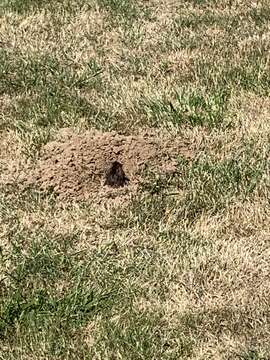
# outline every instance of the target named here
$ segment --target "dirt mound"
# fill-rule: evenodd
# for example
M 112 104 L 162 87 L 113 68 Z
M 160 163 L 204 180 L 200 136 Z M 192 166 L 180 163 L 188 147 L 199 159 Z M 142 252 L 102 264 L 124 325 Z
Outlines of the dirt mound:
M 124 187 L 121 191 L 128 191 L 135 188 L 141 180 L 142 171 L 147 167 L 162 172 L 169 171 L 173 171 L 175 166 L 175 157 L 181 154 L 188 155 L 187 148 L 172 141 L 172 139 L 163 139 L 152 134 L 143 134 L 139 136 L 126 136 L 111 132 L 104 133 L 98 132 L 88 132 L 83 134 L 77 135 L 68 132 L 44 146 L 41 156 L 34 169 L 23 177 L 23 181 L 26 186 L 33 185 L 37 186 L 43 190 L 47 190 L 51 189 L 55 192 L 62 198 L 74 197 L 80 199 L 86 199 L 94 193 L 100 193 L 112 190 L 104 185 L 104 175 L 109 165 L 114 161 L 119 161 L 123 166 L 125 172 L 129 179 L 129 185 Z

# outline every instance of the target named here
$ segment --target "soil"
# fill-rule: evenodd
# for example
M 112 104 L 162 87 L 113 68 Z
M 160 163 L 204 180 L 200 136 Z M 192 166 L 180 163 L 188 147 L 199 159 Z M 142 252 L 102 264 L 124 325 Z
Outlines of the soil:
M 62 130 L 54 141 L 47 143 L 42 150 L 39 160 L 32 169 L 28 169 L 20 177 L 20 182 L 25 187 L 32 186 L 36 186 L 42 190 L 52 190 L 61 198 L 66 198 L 87 199 L 95 194 L 101 195 L 115 193 L 121 194 L 135 190 L 143 178 L 143 171 L 147 168 L 159 172 L 171 172 L 175 171 L 176 159 L 178 155 L 189 157 L 190 153 L 186 145 L 175 139 L 158 136 L 154 133 L 145 133 L 135 136 L 128 136 L 120 135 L 114 132 L 105 132 L 91 131 L 80 134 L 75 134 L 68 130 Z M 105 185 L 105 179 L 106 169 L 115 161 L 120 162 L 129 181 L 123 188 L 115 190 Z

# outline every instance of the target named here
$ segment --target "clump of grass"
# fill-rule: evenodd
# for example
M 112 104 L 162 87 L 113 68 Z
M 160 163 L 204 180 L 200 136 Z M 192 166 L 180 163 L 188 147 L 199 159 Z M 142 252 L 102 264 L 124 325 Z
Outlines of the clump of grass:
M 208 94 L 204 92 L 197 91 L 199 90 L 175 92 L 174 96 L 170 99 L 166 98 L 158 100 L 152 99 L 143 100 L 140 105 L 142 106 L 142 110 L 147 117 L 147 121 L 153 126 L 163 126 L 167 124 L 171 124 L 177 127 L 182 125 L 199 126 L 205 126 L 209 128 L 218 127 L 224 124 L 229 96 L 229 92 L 220 88 L 219 90 L 212 94 Z
M 32 11 L 41 9 L 45 5 L 43 1 L 39 0 L 25 0 L 27 1 L 21 0 L 3 0 L 2 4 L 0 5 L 0 9 L 2 8 L 11 11 L 21 14 L 23 14 L 29 12 L 31 13 Z M 50 1 L 46 3 L 52 3 L 55 1 L 53 0 L 48 0 Z
M 71 67 L 68 68 L 62 65 L 54 58 L 47 56 L 25 58 L 17 54 L 18 56 L 13 56 L 2 50 L 1 85 L 2 94 L 6 94 L 17 98 L 8 108 L 10 120 L 6 120 L 5 124 L 5 128 L 10 128 L 18 132 L 27 144 L 26 150 L 29 155 L 34 154 L 40 150 L 41 146 L 49 140 L 51 129 L 56 128 L 75 125 L 79 118 L 84 117 L 88 119 L 89 124 L 95 123 L 97 127 L 101 127 L 109 121 L 110 115 L 99 109 L 93 104 L 80 95 L 81 90 L 88 91 L 94 89 L 102 88 L 100 76 L 101 69 L 93 59 L 89 62 L 82 73 Z M 26 94 L 26 96 L 21 96 L 21 94 Z
M 139 14 L 138 9 L 135 2 L 132 0 L 126 0 L 122 1 L 118 0 L 99 0 L 99 5 L 107 9 L 114 15 L 120 16 L 121 17 L 125 19 L 128 19 L 137 18 Z
M 265 159 L 258 159 L 256 164 L 250 159 L 232 159 L 223 161 L 219 163 L 205 160 L 199 160 L 187 166 L 185 162 L 180 162 L 180 172 L 182 175 L 180 182 L 180 186 L 186 190 L 182 215 L 186 216 L 190 220 L 195 219 L 201 213 L 210 211 L 212 214 L 225 208 L 233 201 L 237 198 L 241 201 L 245 201 L 248 197 L 252 196 L 252 193 L 259 184 L 266 169 Z
M 33 331 L 36 335 L 34 340 L 35 346 L 46 337 L 45 354 L 58 355 L 69 352 L 65 347 L 65 342 L 76 328 L 81 326 L 98 311 L 99 306 L 111 295 L 98 291 L 96 286 L 87 280 L 87 267 L 80 266 L 81 253 L 72 250 L 77 237 L 74 233 L 71 237 L 56 236 L 52 234 L 42 232 L 38 229 L 30 232 L 23 228 L 18 234 L 13 228 L 8 235 L 12 238 L 13 244 L 9 252 L 2 253 L 1 260 L 2 266 L 6 267 L 6 274 L 1 292 L 0 313 L 0 329 L 1 341 L 8 342 L 10 347 L 20 338 L 26 340 Z M 28 240 L 28 249 L 25 253 L 23 243 L 26 236 Z M 16 327 L 16 336 L 11 336 Z

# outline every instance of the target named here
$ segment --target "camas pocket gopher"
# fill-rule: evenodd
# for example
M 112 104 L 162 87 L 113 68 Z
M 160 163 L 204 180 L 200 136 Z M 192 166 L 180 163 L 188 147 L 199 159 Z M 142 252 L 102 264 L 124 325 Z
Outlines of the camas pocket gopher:
M 108 167 L 105 173 L 105 185 L 107 185 L 116 188 L 126 186 L 129 181 L 124 172 L 122 164 L 117 161 L 113 161 Z

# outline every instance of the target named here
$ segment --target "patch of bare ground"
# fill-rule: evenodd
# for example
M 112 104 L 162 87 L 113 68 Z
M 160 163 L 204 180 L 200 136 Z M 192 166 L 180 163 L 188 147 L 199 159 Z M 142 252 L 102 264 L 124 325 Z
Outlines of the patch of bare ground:
M 86 199 L 95 195 L 102 196 L 113 196 L 126 194 L 135 190 L 143 177 L 143 172 L 148 169 L 153 169 L 160 173 L 166 173 L 175 171 L 176 160 L 178 156 L 192 157 L 192 153 L 185 141 L 167 136 L 158 135 L 150 131 L 135 135 L 126 136 L 111 132 L 88 131 L 83 134 L 75 134 L 70 131 L 66 130 L 61 132 L 55 140 L 46 144 L 41 151 L 41 155 L 35 166 L 31 169 L 27 168 L 18 178 L 23 187 L 34 186 L 46 191 L 51 190 L 61 198 Z M 126 175 L 130 180 L 127 186 L 116 190 L 104 185 L 104 175 L 107 168 L 113 161 L 118 161 L 122 164 Z

